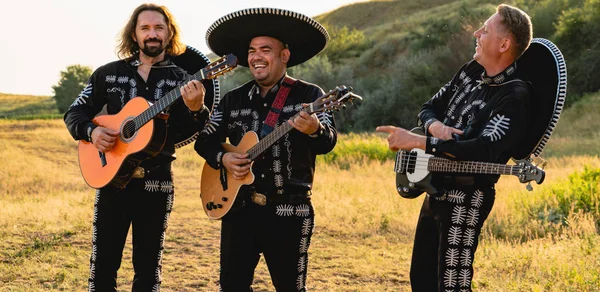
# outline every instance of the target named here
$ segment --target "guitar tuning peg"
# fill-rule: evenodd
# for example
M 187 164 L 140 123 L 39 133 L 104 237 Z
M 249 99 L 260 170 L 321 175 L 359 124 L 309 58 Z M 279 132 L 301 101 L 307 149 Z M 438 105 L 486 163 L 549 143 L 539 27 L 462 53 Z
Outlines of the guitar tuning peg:
M 527 186 L 526 184 L 526 189 L 531 192 L 532 190 L 533 192 L 533 187 L 531 186 L 531 182 L 528 182 Z

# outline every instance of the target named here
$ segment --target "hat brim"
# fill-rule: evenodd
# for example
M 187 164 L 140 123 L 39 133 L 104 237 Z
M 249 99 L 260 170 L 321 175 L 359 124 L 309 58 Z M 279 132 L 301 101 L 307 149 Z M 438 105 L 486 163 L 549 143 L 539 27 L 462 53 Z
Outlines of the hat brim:
M 316 55 L 325 48 L 329 39 L 329 35 L 324 27 L 312 18 L 295 12 L 273 8 L 252 8 L 234 12 L 220 18 L 211 25 L 206 34 L 206 41 L 209 48 L 219 56 L 231 53 L 238 57 L 238 62 L 240 66 L 248 67 L 248 48 L 252 38 L 260 36 L 267 36 L 275 38 L 287 45 L 291 53 L 287 67 L 291 67 L 302 63 Z
M 542 38 L 534 38 L 529 47 L 517 61 L 517 71 L 519 78 L 529 83 L 532 89 L 530 104 L 530 111 L 531 121 L 529 133 L 517 148 L 517 152 L 512 157 L 516 159 L 524 159 L 533 156 L 540 156 L 552 133 L 559 119 L 561 113 L 564 107 L 566 97 L 567 77 L 566 64 L 562 54 L 558 48 L 550 41 Z
M 172 58 L 173 63 L 185 70 L 188 74 L 192 75 L 197 73 L 211 63 L 207 56 L 198 50 L 190 46 L 187 46 L 185 52 Z M 212 79 L 208 79 L 201 81 L 206 91 L 205 96 L 204 103 L 211 112 L 214 106 L 214 105 L 219 103 L 220 99 L 220 88 L 218 80 L 216 78 Z M 188 144 L 196 140 L 198 133 L 196 133 L 190 137 L 188 137 L 181 142 L 176 144 L 175 147 L 178 148 Z

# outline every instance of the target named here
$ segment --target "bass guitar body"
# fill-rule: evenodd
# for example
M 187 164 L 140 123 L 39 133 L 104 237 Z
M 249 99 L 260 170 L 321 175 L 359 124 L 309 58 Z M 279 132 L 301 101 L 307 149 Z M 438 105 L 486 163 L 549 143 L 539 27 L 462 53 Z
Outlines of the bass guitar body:
M 78 147 L 78 155 L 80 168 L 85 181 L 90 186 L 94 188 L 101 188 L 108 185 L 120 188 L 125 187 L 132 177 L 134 169 L 144 160 L 155 156 L 161 151 L 166 139 L 166 121 L 162 119 L 152 119 L 136 131 L 134 131 L 133 119 L 149 107 L 149 103 L 143 97 L 136 97 L 128 102 L 119 113 L 112 115 L 105 115 L 94 118 L 93 122 L 97 125 L 121 132 L 112 150 L 103 154 L 90 142 L 80 140 Z

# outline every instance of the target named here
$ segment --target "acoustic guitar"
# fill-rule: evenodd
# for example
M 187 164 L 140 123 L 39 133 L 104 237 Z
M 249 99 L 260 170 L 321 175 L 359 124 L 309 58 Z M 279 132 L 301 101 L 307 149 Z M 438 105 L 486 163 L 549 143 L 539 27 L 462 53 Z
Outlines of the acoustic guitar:
M 142 161 L 158 155 L 164 146 L 166 135 L 166 122 L 156 122 L 154 118 L 164 118 L 161 113 L 181 96 L 179 87 L 170 91 L 153 105 L 143 97 L 136 97 L 127 102 L 118 114 L 97 116 L 93 120 L 94 124 L 114 130 L 118 130 L 120 133 L 113 149 L 105 153 L 100 152 L 92 143 L 80 140 L 78 147 L 79 164 L 82 175 L 86 183 L 93 188 L 100 188 L 109 185 L 119 188 L 125 187 L 132 177 L 134 171 Z M 216 60 L 182 82 L 184 84 L 192 80 L 199 80 L 212 79 L 234 69 L 237 65 L 237 59 L 232 53 Z
M 438 196 L 442 195 L 440 191 L 432 184 L 432 172 L 440 172 L 454 175 L 477 174 L 508 175 L 513 175 L 519 178 L 521 184 L 535 180 L 537 184 L 541 184 L 545 177 L 545 172 L 541 169 L 532 164 L 529 160 L 517 160 L 514 165 L 508 165 L 495 163 L 472 161 L 457 161 L 433 156 L 420 149 L 413 149 L 409 151 L 401 150 L 396 154 L 394 170 L 396 174 L 396 187 L 399 194 L 405 198 L 415 198 L 426 192 L 431 195 Z M 411 132 L 424 135 L 423 131 L 419 128 L 414 128 Z
M 210 219 L 220 219 L 228 213 L 235 200 L 240 189 L 244 185 L 249 185 L 253 183 L 255 178 L 252 171 L 242 179 L 234 179 L 231 173 L 227 171 L 227 187 L 222 186 L 220 178 L 221 170 L 212 168 L 208 163 L 205 163 L 202 171 L 201 182 L 201 192 L 200 196 L 202 201 L 204 211 Z M 227 152 L 245 153 L 249 154 L 248 157 L 252 162 L 268 149 L 283 136 L 294 128 L 289 123 L 284 122 L 261 140 L 259 141 L 258 134 L 252 131 L 247 132 L 236 146 L 226 143 L 221 143 Z M 301 110 L 310 114 L 320 112 L 329 112 L 346 107 L 345 103 L 356 99 L 362 100 L 362 97 L 352 93 L 352 87 L 338 86 L 305 107 Z M 300 114 L 299 113 L 290 118 L 293 119 Z

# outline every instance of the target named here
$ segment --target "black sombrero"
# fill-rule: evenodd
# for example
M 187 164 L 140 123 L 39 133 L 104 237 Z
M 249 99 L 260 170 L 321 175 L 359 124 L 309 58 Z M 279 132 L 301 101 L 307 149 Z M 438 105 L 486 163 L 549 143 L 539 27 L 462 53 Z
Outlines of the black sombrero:
M 542 38 L 534 38 L 529 47 L 517 61 L 517 71 L 519 78 L 527 82 L 531 85 L 532 90 L 530 106 L 530 129 L 528 134 L 518 147 L 516 152 L 512 158 L 519 159 L 534 158 L 531 156 L 540 156 L 552 133 L 559 119 L 561 113 L 564 107 L 567 88 L 567 77 L 566 64 L 562 54 L 558 48 L 550 41 Z
M 177 65 L 192 75 L 197 73 L 209 64 L 210 64 L 210 60 L 200 51 L 190 46 L 187 46 L 185 52 L 172 58 L 172 61 Z M 206 91 L 204 104 L 212 111 L 214 105 L 220 102 L 220 89 L 218 79 L 210 79 L 208 80 L 203 80 L 202 82 Z M 174 145 L 177 148 L 184 146 L 196 140 L 198 133 L 195 134 L 180 142 Z
M 277 8 L 250 8 L 231 13 L 220 18 L 210 26 L 206 34 L 206 42 L 209 48 L 216 54 L 220 56 L 231 53 L 237 56 L 239 65 L 248 67 L 247 55 L 248 47 L 252 38 L 259 36 L 268 36 L 276 38 L 288 45 L 291 55 L 286 67 L 291 67 L 307 61 L 325 48 L 329 40 L 329 35 L 325 28 L 315 20 L 302 14 Z

